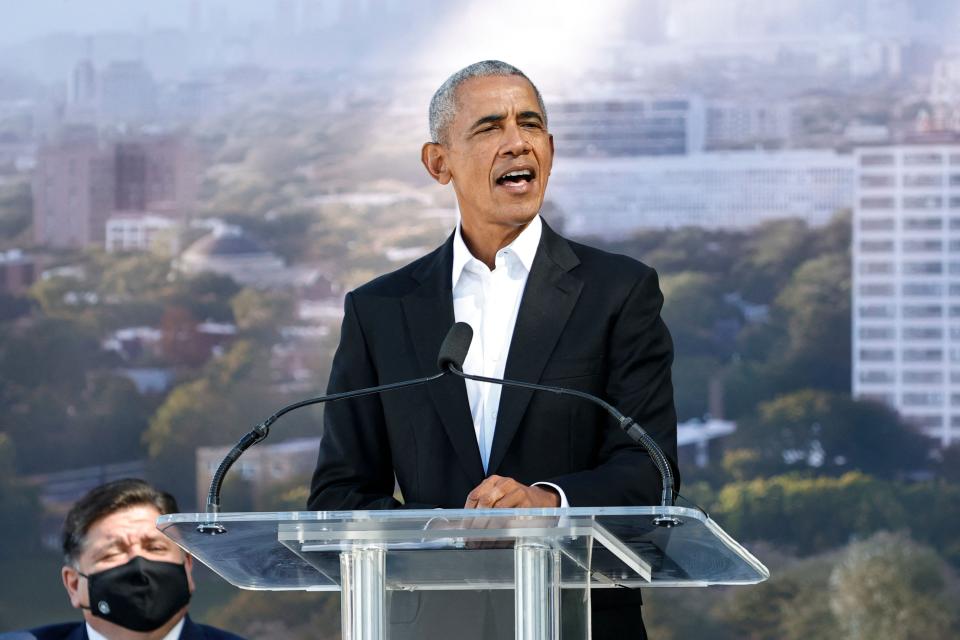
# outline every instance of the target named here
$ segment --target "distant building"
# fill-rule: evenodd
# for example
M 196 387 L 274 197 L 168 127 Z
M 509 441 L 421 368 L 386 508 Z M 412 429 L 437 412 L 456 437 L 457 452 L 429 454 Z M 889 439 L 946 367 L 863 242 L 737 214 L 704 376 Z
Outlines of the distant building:
M 273 485 L 280 484 L 299 478 L 308 479 L 316 464 L 316 459 L 320 438 L 300 438 L 280 442 L 273 444 L 262 444 L 247 451 L 236 463 L 230 471 L 260 489 Z M 210 482 L 219 465 L 230 449 L 229 445 L 221 447 L 198 447 L 196 451 L 197 504 L 205 504 Z
M 107 219 L 114 209 L 116 172 L 110 147 L 99 140 L 94 130 L 74 128 L 63 133 L 57 143 L 40 147 L 33 180 L 34 218 L 34 236 L 37 244 L 55 247 L 82 247 L 103 243 Z
M 929 97 L 934 104 L 960 104 L 960 54 L 946 55 L 935 62 L 931 73 Z
M 785 146 L 790 140 L 792 124 L 792 111 L 786 103 L 749 102 L 731 101 L 712 101 L 707 104 L 705 111 L 705 146 L 706 150 L 731 149 L 741 149 L 757 147 L 776 147 Z
M 731 421 L 709 418 L 705 420 L 689 420 L 677 425 L 677 443 L 679 454 L 685 458 L 689 455 L 696 466 L 703 468 L 709 465 L 711 442 L 736 432 L 736 423 Z
M 185 274 L 194 275 L 204 272 L 213 272 L 229 276 L 239 283 L 260 286 L 268 286 L 282 283 L 288 275 L 284 262 L 281 258 L 264 249 L 257 241 L 237 227 L 223 226 L 198 240 L 185 250 L 177 261 L 176 267 Z
M 99 110 L 100 114 L 111 121 L 131 122 L 143 122 L 151 119 L 156 115 L 157 103 L 157 87 L 152 75 L 145 65 L 139 61 L 116 61 L 109 64 L 100 74 Z
M 825 224 L 837 210 L 851 207 L 853 200 L 853 156 L 827 151 L 786 151 L 766 152 L 744 151 L 650 158 L 556 159 L 551 176 L 550 196 L 553 203 L 562 211 L 565 233 L 575 236 L 619 237 L 642 229 L 693 226 L 709 228 L 748 228 L 772 219 L 799 217 L 814 225 Z
M 127 327 L 115 330 L 102 340 L 101 347 L 106 351 L 110 351 L 115 353 L 125 360 L 134 361 L 145 355 L 149 355 L 158 357 L 162 355 L 161 343 L 162 339 L 162 331 L 158 328 L 143 326 L 139 327 Z
M 23 294 L 36 281 L 36 265 L 34 259 L 18 249 L 13 249 L 4 252 L 0 250 L 0 293 L 5 293 L 17 295 Z
M 635 97 L 595 98 L 589 97 L 551 102 L 548 114 L 550 130 L 556 139 L 557 155 L 579 157 L 616 157 L 682 155 L 702 151 L 704 147 L 704 114 L 702 101 L 695 97 Z
M 65 129 L 55 141 L 40 148 L 33 183 L 35 240 L 38 244 L 55 247 L 81 247 L 105 244 L 107 220 L 116 213 L 158 213 L 174 219 L 183 219 L 192 211 L 197 195 L 198 156 L 193 145 L 181 135 L 167 134 L 129 136 L 116 141 L 101 141 L 93 127 L 75 127 Z
M 174 255 L 178 253 L 177 223 L 172 218 L 146 213 L 118 213 L 109 218 L 106 225 L 105 247 L 108 252 L 140 251 L 152 251 L 168 255 Z
M 960 144 L 946 145 L 904 145 L 861 148 L 856 151 L 856 195 L 853 220 L 852 343 L 853 347 L 852 388 L 854 396 L 878 400 L 898 410 L 900 414 L 945 447 L 960 438 Z
M 78 62 L 74 68 L 69 89 L 69 104 L 87 107 L 91 107 L 95 104 L 97 97 L 97 75 L 93 64 L 90 59 L 84 58 Z
M 69 122 L 82 122 L 95 123 L 98 117 L 99 97 L 97 72 L 90 58 L 83 58 L 76 64 L 71 75 L 68 90 L 68 96 L 65 114 Z
M 313 267 L 286 266 L 284 260 L 266 249 L 255 239 L 236 226 L 216 223 L 211 232 L 193 243 L 174 262 L 174 269 L 191 276 L 204 272 L 212 272 L 227 275 L 240 284 L 258 288 L 281 287 L 324 287 L 320 270 Z
M 128 379 L 136 386 L 138 392 L 143 395 L 154 394 L 162 394 L 171 388 L 176 377 L 176 371 L 172 368 L 146 367 L 130 367 L 115 370 L 115 373 Z

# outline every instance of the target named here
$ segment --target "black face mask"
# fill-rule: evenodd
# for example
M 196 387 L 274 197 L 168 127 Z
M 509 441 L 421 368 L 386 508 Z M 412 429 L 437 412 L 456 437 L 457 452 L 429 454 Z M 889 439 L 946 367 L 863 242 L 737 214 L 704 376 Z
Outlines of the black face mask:
M 136 555 L 127 563 L 88 575 L 80 573 L 88 580 L 89 609 L 93 615 L 133 631 L 142 632 L 152 631 L 160 627 L 189 602 L 190 594 L 186 572 L 183 564 L 150 560 Z

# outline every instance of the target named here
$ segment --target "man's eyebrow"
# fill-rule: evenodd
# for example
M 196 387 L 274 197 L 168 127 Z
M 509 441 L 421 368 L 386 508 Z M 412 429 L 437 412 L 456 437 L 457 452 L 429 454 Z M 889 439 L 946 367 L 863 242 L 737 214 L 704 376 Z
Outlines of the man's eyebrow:
M 499 122 L 507 118 L 505 114 L 491 114 L 480 118 L 472 125 L 471 130 L 472 130 L 487 124 Z M 543 118 L 539 112 L 530 110 L 520 112 L 517 117 L 522 120 L 535 120 L 542 124 L 543 124 Z
M 122 543 L 122 539 L 116 536 L 112 536 L 88 547 L 88 550 L 96 552 L 101 552 L 115 546 L 120 546 Z
M 540 113 L 535 111 L 524 111 L 518 114 L 518 119 L 535 119 L 543 125 L 543 119 Z
M 487 124 L 498 122 L 504 120 L 507 116 L 504 114 L 492 114 L 481 117 L 471 126 L 471 130 L 481 126 Z

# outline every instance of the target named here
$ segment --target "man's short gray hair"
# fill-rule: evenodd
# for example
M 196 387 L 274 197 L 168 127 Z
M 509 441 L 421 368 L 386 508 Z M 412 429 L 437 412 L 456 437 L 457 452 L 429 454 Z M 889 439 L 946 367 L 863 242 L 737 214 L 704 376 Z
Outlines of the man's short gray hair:
M 487 60 L 472 64 L 456 72 L 447 79 L 434 94 L 431 100 L 429 110 L 429 126 L 432 143 L 443 143 L 447 141 L 448 129 L 456 114 L 456 94 L 459 87 L 468 79 L 497 76 L 520 76 L 529 82 L 535 93 L 545 126 L 547 119 L 546 109 L 540 92 L 531 80 L 519 69 L 507 63 L 496 60 Z

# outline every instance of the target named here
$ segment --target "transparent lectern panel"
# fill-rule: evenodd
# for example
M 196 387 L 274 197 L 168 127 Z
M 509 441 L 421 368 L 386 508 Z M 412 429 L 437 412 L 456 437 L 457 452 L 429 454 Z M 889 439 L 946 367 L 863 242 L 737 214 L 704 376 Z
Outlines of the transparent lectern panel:
M 767 579 L 767 569 L 704 514 L 682 507 L 622 507 L 525 510 L 435 510 L 219 514 L 216 521 L 226 532 L 215 536 L 197 529 L 211 518 L 206 514 L 171 514 L 158 519 L 158 528 L 232 584 L 248 589 L 340 590 L 340 553 L 362 545 L 375 545 L 385 550 L 388 590 L 509 590 L 514 588 L 514 562 L 511 554 L 517 543 L 541 543 L 559 551 L 561 580 L 564 588 L 582 588 L 581 576 L 590 575 L 591 588 L 650 586 L 700 586 L 712 584 L 752 584 Z M 666 515 L 673 517 L 681 524 L 669 528 L 656 525 L 653 518 Z

